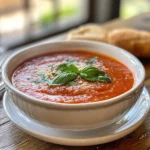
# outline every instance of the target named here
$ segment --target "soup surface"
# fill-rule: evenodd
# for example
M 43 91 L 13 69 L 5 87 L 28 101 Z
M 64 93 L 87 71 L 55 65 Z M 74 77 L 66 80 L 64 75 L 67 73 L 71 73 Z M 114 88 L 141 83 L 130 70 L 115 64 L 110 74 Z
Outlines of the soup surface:
M 26 94 L 42 100 L 54 102 L 59 103 L 68 103 L 72 104 L 79 103 L 86 103 L 100 101 L 109 99 L 119 95 L 131 89 L 134 83 L 134 78 L 132 73 L 125 65 L 114 59 L 110 57 L 103 55 L 95 53 L 80 51 L 65 51 L 63 52 L 52 52 L 52 53 L 37 57 L 27 60 L 18 66 L 14 72 L 12 76 L 12 82 L 14 87 Z M 61 74 L 60 70 L 57 68 L 61 64 L 72 64 L 80 70 L 88 66 L 92 66 L 101 70 L 105 72 L 111 78 L 110 82 L 97 81 L 91 82 L 93 81 L 86 80 L 79 75 L 72 81 L 66 84 L 62 84 L 50 85 L 51 80 L 54 80 L 57 76 Z

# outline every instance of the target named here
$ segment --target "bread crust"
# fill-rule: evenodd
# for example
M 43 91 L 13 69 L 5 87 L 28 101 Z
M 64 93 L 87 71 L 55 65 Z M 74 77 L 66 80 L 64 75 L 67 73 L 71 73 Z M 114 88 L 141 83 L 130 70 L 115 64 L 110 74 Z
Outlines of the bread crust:
M 107 35 L 107 31 L 102 27 L 98 25 L 92 24 L 88 24 L 86 25 L 80 26 L 80 27 L 76 29 L 69 32 L 67 38 L 68 40 L 75 39 L 91 40 L 104 42 L 108 42 L 105 40 L 107 40 L 106 35 Z
M 115 45 L 124 49 L 130 52 L 139 57 L 150 57 L 150 33 L 145 31 L 140 31 L 133 29 L 124 28 L 120 29 L 116 29 L 109 32 L 107 36 L 108 43 Z
M 108 31 L 103 27 L 99 25 L 92 24 L 89 24 L 81 26 L 79 28 L 72 30 L 68 33 L 67 39 L 69 40 L 73 39 L 90 40 L 98 41 L 108 43 L 117 46 L 126 50 L 139 57 L 148 58 L 150 58 L 150 32 L 148 32 L 140 30 L 132 29 L 128 28 L 124 28 L 114 29 L 110 31 Z

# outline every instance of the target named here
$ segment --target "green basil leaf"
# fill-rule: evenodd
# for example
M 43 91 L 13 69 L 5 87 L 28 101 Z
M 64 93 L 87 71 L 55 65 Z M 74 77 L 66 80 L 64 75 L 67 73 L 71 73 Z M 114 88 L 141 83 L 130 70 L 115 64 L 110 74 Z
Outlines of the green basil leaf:
M 77 85 L 77 82 L 71 81 L 68 83 L 70 86 L 74 86 Z
M 77 62 L 73 60 L 69 59 L 64 60 L 68 63 L 78 64 L 77 63 Z
M 88 81 L 90 81 L 94 82 L 98 80 L 97 77 L 98 76 L 91 76 L 84 73 L 80 73 L 80 76 L 84 79 Z
M 40 79 L 45 80 L 45 75 L 43 73 L 39 72 L 38 75 L 42 78 Z
M 60 70 L 62 72 L 73 72 L 78 73 L 79 71 L 77 67 L 73 64 L 69 63 L 62 63 L 64 64 L 60 64 L 57 68 L 57 70 Z
M 95 62 L 98 58 L 97 55 L 96 57 L 91 58 L 85 62 L 87 63 L 85 64 L 91 64 Z
M 55 72 L 52 72 L 53 77 L 54 76 L 55 76 L 59 75 Z
M 50 87 L 52 84 L 52 80 L 50 78 L 46 77 L 45 80 Z
M 48 85 L 51 85 L 52 84 L 52 80 L 46 76 L 46 75 L 42 73 L 38 73 L 38 74 L 41 78 L 41 79 L 43 82 L 47 82 Z
M 86 67 L 80 71 L 80 76 L 84 79 L 88 81 L 92 81 L 93 82 L 97 81 L 102 82 L 111 82 L 111 78 L 103 71 L 99 69 L 92 66 L 88 66 Z
M 54 68 L 53 64 L 49 64 L 48 67 Z
M 106 73 L 103 71 L 95 67 L 91 66 L 88 66 L 84 68 L 79 72 L 86 74 L 90 76 L 103 75 L 103 77 Z
M 53 85 L 61 84 L 65 84 L 70 82 L 71 81 L 75 80 L 77 78 L 78 74 L 73 72 L 64 72 L 56 76 L 52 82 Z
M 98 76 L 98 81 L 103 82 L 112 82 L 111 78 L 107 75 L 103 76 Z
M 35 79 L 31 79 L 30 82 L 33 83 L 37 84 L 42 83 L 44 83 L 44 81 L 42 80 Z

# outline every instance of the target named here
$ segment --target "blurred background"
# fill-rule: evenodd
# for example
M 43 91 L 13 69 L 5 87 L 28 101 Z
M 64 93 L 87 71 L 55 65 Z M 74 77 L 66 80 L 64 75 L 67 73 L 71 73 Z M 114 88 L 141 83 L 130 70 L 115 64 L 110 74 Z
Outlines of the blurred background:
M 111 20 L 115 18 L 119 18 L 124 19 L 140 14 L 140 13 L 150 11 L 150 0 L 0 0 L 0 45 L 5 47 L 9 49 L 15 48 L 29 43 L 36 41 L 61 33 L 85 23 L 93 22 L 98 23 L 103 23 L 107 21 Z

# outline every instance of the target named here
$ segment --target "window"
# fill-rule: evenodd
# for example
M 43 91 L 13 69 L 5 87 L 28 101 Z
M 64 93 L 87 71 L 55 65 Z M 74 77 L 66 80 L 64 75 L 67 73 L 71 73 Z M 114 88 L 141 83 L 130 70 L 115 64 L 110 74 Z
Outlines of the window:
M 31 42 L 38 39 L 58 33 L 78 25 L 86 22 L 88 18 L 88 5 L 89 1 L 87 0 L 10 0 L 0 0 L 0 45 L 8 47 L 11 47 L 16 46 L 20 44 Z
M 52 35 L 60 33 L 77 26 L 88 22 L 103 23 L 114 18 L 128 18 L 132 16 L 136 15 L 142 12 L 149 11 L 150 9 L 150 1 L 148 0 L 90 0 L 0 0 L 0 45 L 10 48 L 12 48 L 44 38 L 49 37 Z
M 150 1 L 148 0 L 121 0 L 120 11 L 120 17 L 124 19 L 127 18 L 137 15 L 143 12 L 150 11 Z

